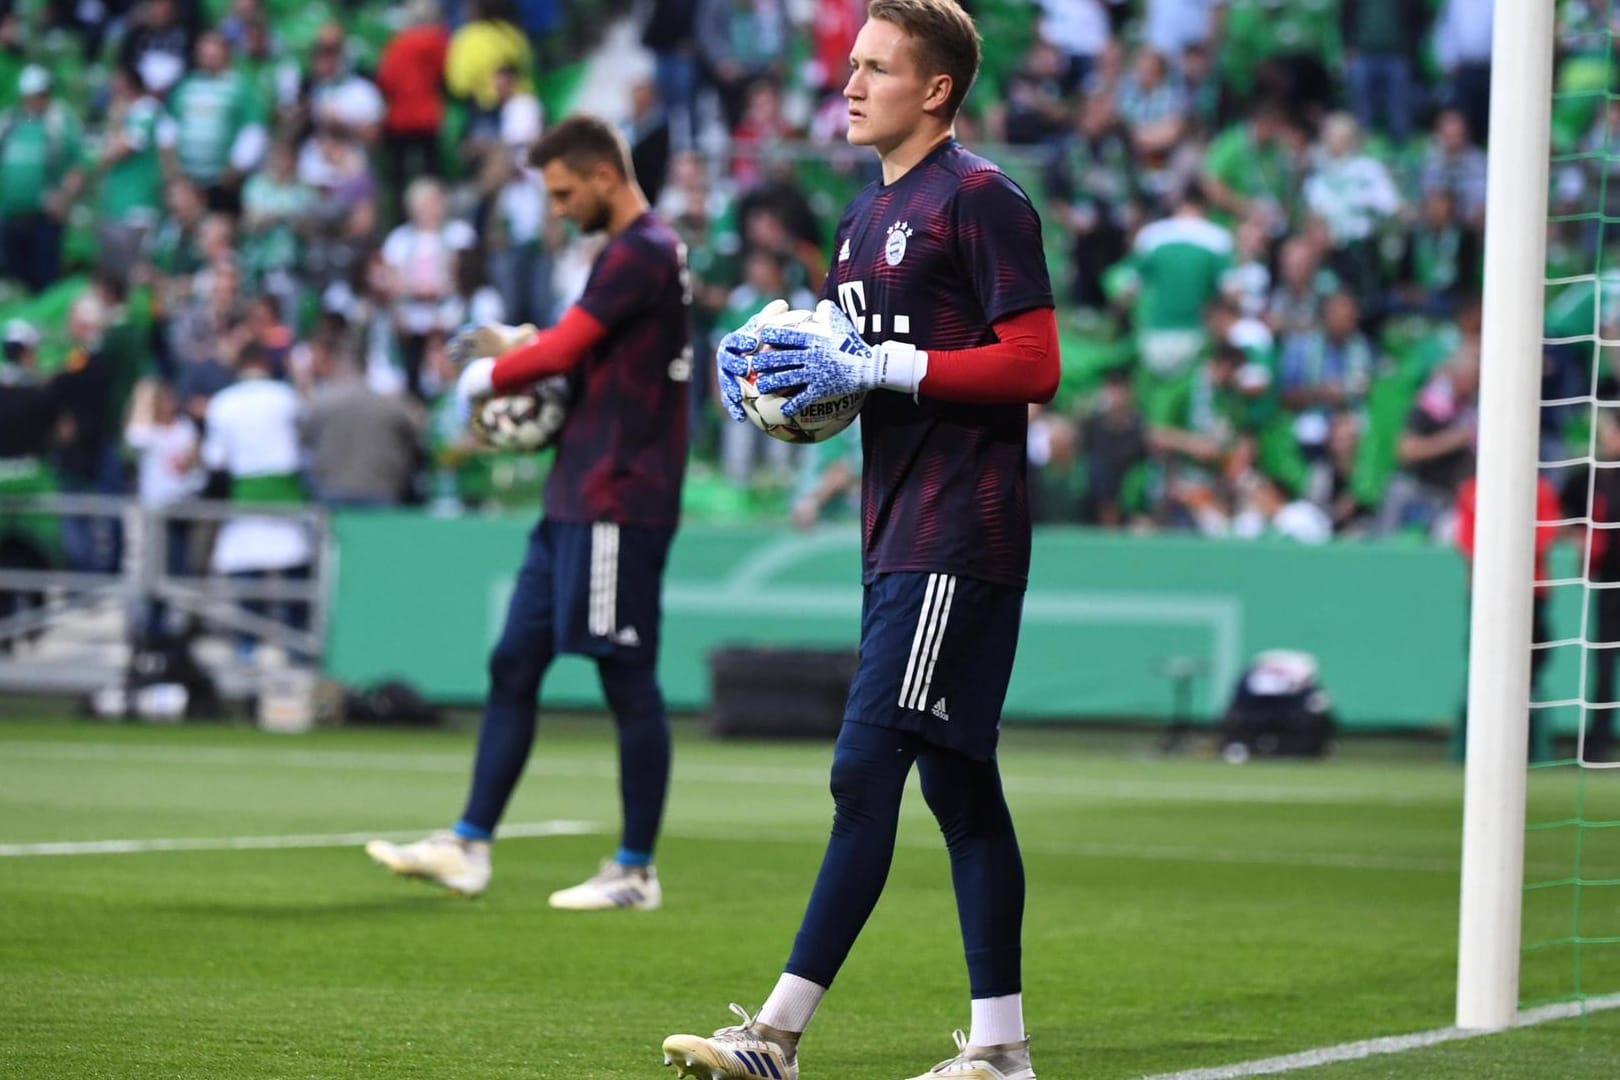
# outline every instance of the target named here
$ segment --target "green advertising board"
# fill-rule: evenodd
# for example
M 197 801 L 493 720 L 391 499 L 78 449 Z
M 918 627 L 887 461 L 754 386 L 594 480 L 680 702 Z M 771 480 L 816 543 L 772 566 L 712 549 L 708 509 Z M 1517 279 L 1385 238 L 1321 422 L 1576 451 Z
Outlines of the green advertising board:
M 1023 630 L 1007 707 L 1009 720 L 1168 719 L 1176 707 L 1173 667 L 1193 672 L 1187 711 L 1198 720 L 1218 715 L 1240 670 L 1255 652 L 1274 647 L 1314 652 L 1340 716 L 1350 727 L 1428 727 L 1453 723 L 1465 689 L 1465 570 L 1456 552 L 1430 545 L 1346 543 L 1320 547 L 1054 529 L 1037 531 Z M 438 701 L 475 703 L 484 693 L 486 656 L 495 639 L 531 522 L 514 517 L 446 517 L 358 512 L 339 515 L 334 523 L 339 561 L 327 663 L 332 676 L 355 685 L 401 676 Z M 673 547 L 666 583 L 662 680 L 672 708 L 701 709 L 709 698 L 708 655 L 724 645 L 855 646 L 860 615 L 859 536 L 851 526 L 799 533 L 783 527 L 693 526 L 683 527 Z M 542 699 L 558 706 L 595 707 L 602 701 L 592 665 L 578 658 L 563 658 L 548 676 Z M 1572 665 L 1559 658 L 1552 673 L 1565 683 Z

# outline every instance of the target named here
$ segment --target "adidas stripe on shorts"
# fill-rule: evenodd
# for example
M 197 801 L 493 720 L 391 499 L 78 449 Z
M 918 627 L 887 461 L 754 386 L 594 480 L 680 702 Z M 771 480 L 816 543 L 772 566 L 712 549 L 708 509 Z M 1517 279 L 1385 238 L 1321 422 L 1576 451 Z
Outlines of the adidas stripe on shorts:
M 898 572 L 880 575 L 865 588 L 859 661 L 843 720 L 910 731 L 975 758 L 988 759 L 994 755 L 1001 715 L 1015 655 L 1023 601 L 1023 591 L 951 574 Z

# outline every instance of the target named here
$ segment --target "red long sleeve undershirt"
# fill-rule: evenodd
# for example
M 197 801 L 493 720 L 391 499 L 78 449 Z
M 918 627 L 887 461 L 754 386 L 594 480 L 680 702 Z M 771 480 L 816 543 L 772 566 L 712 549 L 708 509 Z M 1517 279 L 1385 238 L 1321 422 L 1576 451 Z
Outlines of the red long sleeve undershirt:
M 607 328 L 594 317 L 577 305 L 569 307 L 553 327 L 540 331 L 534 340 L 498 357 L 492 373 L 492 384 L 497 393 L 506 394 L 546 377 L 566 373 L 579 363 L 590 349 L 607 334 Z
M 927 370 L 918 390 L 922 395 L 948 401 L 982 404 L 1046 403 L 1056 393 L 1060 372 L 1058 334 L 1054 308 L 1034 308 L 1004 318 L 992 324 L 999 340 L 989 345 L 959 350 L 928 350 Z
M 983 404 L 1012 404 L 1050 401 L 1056 391 L 1060 367 L 1055 310 L 1037 307 L 1002 319 L 993 324 L 999 340 L 992 344 L 963 350 L 931 350 L 928 354 L 928 370 L 919 389 L 922 394 L 943 400 Z M 541 331 L 533 341 L 499 357 L 492 375 L 494 390 L 504 394 L 549 376 L 566 373 L 581 361 L 588 350 L 605 336 L 608 329 L 583 309 L 571 305 L 554 327 Z

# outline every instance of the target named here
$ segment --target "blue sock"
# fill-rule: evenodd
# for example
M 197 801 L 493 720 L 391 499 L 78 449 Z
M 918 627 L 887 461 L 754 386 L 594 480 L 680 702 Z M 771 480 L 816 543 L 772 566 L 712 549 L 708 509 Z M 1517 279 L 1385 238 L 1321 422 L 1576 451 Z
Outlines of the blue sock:
M 463 820 L 456 823 L 452 830 L 455 835 L 464 840 L 473 841 L 489 842 L 493 840 L 493 832 L 488 829 L 481 828 Z
M 785 972 L 829 988 L 882 893 L 891 864 L 905 782 L 923 741 L 917 735 L 858 723 L 844 722 L 836 745 L 830 777 L 836 809 L 831 837 Z
M 637 867 L 651 863 L 665 805 L 671 762 L 671 738 L 665 704 L 652 667 L 626 664 L 606 657 L 598 661 L 598 670 L 605 697 L 613 712 L 618 732 L 621 801 L 623 814 L 623 830 L 617 862 Z
M 996 762 L 975 760 L 948 749 L 930 746 L 919 755 L 918 768 L 923 793 L 938 822 L 948 849 L 973 999 L 982 999 L 1021 993 L 1021 938 L 1025 893 L 1025 878 L 1021 855 Z

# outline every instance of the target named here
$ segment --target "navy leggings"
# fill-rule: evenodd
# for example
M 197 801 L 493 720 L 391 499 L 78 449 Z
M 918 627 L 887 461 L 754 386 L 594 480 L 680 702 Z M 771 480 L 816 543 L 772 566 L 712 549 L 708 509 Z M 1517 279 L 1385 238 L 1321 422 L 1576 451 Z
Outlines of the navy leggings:
M 1025 892 L 1023 864 L 996 762 L 976 760 L 904 731 L 845 721 L 836 746 L 830 778 L 836 813 L 827 849 L 786 972 L 829 987 L 880 897 L 891 865 L 905 781 L 915 761 L 925 798 L 939 824 L 949 853 L 972 995 L 975 999 L 1021 993 L 1021 930 Z

